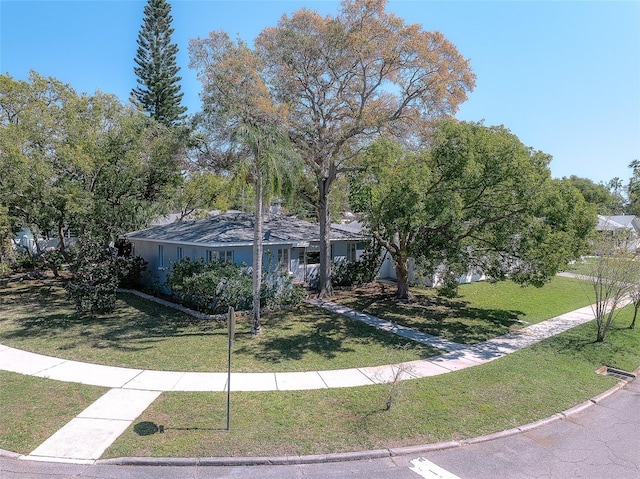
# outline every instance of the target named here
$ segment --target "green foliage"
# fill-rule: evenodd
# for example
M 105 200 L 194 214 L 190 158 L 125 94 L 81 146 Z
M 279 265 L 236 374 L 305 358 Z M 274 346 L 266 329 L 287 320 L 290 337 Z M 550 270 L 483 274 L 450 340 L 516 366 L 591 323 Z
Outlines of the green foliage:
M 620 196 L 612 194 L 610 190 L 603 184 L 597 184 L 587 178 L 582 178 L 575 175 L 571 175 L 568 180 L 573 186 L 577 188 L 588 203 L 594 205 L 598 214 L 605 215 L 615 215 L 624 213 L 624 205 L 621 200 Z
M 632 171 L 632 175 L 629 181 L 627 189 L 629 204 L 629 213 L 640 217 L 640 161 L 636 159 L 632 161 L 629 165 Z
M 117 288 L 122 285 L 130 286 L 135 283 L 139 274 L 144 268 L 144 259 L 137 257 L 119 257 L 114 249 L 104 246 L 101 238 L 84 235 L 74 247 L 74 261 L 71 268 L 74 277 L 64 285 L 68 295 L 74 302 L 77 313 L 94 314 L 114 311 Z
M 113 311 L 116 299 L 116 291 L 119 280 L 112 250 L 104 247 L 101 240 L 93 237 L 85 236 L 78 243 L 75 248 L 76 261 L 72 264 L 73 279 L 65 284 L 69 297 L 74 301 L 77 313 L 88 313 L 93 314 Z
M 65 261 L 65 257 L 60 251 L 56 250 L 48 250 L 41 254 L 39 258 L 42 261 L 43 265 L 51 270 L 55 276 L 58 276 L 58 273 L 62 266 Z
M 102 238 L 105 245 L 125 232 L 145 227 L 150 217 L 168 207 L 167 201 L 181 176 L 176 154 L 181 146 L 182 136 L 156 122 L 131 106 L 124 107 L 115 96 L 99 93 L 94 96 L 78 95 L 71 87 L 51 78 L 45 78 L 32 71 L 29 81 L 16 81 L 8 76 L 0 76 L 0 110 L 1 116 L 0 143 L 3 153 L 0 157 L 0 205 L 6 205 L 10 229 L 26 227 L 45 236 L 57 236 L 61 244 L 60 251 L 66 254 L 66 232 L 70 229 L 81 234 L 86 232 Z
M 171 42 L 171 37 L 174 31 L 172 27 L 171 5 L 165 0 L 149 0 L 144 9 L 144 20 L 139 32 L 137 41 L 138 47 L 136 53 L 134 71 L 137 77 L 138 86 L 132 90 L 132 95 L 147 113 L 166 126 L 171 126 L 182 120 L 187 109 L 181 105 L 183 94 L 180 90 L 179 82 L 182 78 L 177 75 L 180 69 L 177 65 L 176 57 L 178 52 L 177 44 Z
M 376 241 L 372 241 L 365 250 L 359 259 L 353 261 L 341 260 L 332 262 L 332 282 L 334 286 L 345 287 L 361 286 L 370 283 L 374 281 L 382 263 L 383 259 L 381 246 Z
M 20 270 L 31 270 L 36 269 L 42 264 L 38 260 L 33 257 L 25 252 L 16 254 L 14 265 L 15 269 Z
M 167 285 L 176 299 L 182 304 L 200 311 L 211 313 L 225 313 L 230 305 L 237 310 L 250 310 L 253 303 L 253 278 L 251 269 L 230 262 L 218 261 L 207 263 L 201 260 L 194 261 L 189 258 L 185 258 L 174 263 L 170 272 L 167 277 Z M 282 272 L 269 270 L 263 271 L 261 284 L 260 301 L 261 306 L 270 308 L 285 305 L 299 304 L 304 298 L 304 290 L 298 286 L 294 286 L 289 274 Z
M 521 284 L 542 285 L 570 260 L 579 257 L 585 250 L 596 223 L 595 211 L 567 180 L 552 180 L 548 167 L 549 156 L 526 147 L 506 128 L 447 120 L 437 123 L 429 148 L 417 154 L 406 152 L 399 146 L 388 141 L 378 142 L 366 150 L 363 160 L 364 168 L 352 181 L 353 188 L 352 203 L 356 210 L 362 212 L 364 220 L 372 233 L 390 253 L 396 266 L 399 297 L 408 297 L 408 260 L 413 257 L 425 274 L 442 281 L 444 293 L 455 294 L 455 279 L 470 270 L 478 271 L 495 280 L 510 279 Z
M 216 209 L 225 210 L 229 207 L 231 193 L 230 182 L 225 176 L 204 172 L 197 172 L 189 175 L 178 189 L 175 198 L 175 207 L 180 213 L 180 220 L 185 218 L 194 216 L 196 217 L 209 215 L 210 210 Z
M 115 261 L 119 279 L 119 287 L 127 289 L 134 289 L 140 286 L 140 277 L 146 269 L 148 262 L 139 256 L 116 256 Z
M 275 270 L 268 270 L 263 272 L 261 283 L 261 306 L 265 308 L 276 308 L 280 306 L 288 306 L 300 304 L 306 298 L 306 291 L 302 286 L 293 284 L 292 277 L 288 273 Z

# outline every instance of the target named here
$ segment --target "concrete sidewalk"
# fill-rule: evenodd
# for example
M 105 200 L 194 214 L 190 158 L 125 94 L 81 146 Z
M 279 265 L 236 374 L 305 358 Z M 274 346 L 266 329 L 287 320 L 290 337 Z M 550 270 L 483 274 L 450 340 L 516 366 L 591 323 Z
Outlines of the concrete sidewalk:
M 204 391 L 221 392 L 227 390 L 227 372 L 190 372 L 160 371 L 113 367 L 68 360 L 32 353 L 0 345 L 0 370 L 4 370 L 44 378 L 114 388 L 150 391 Z M 488 362 L 592 320 L 594 316 L 590 306 L 524 328 L 518 331 L 484 342 L 469 346 L 458 344 L 404 328 L 332 303 L 322 302 L 319 306 L 371 324 L 377 320 L 383 329 L 409 338 L 408 330 L 413 332 L 419 342 L 450 351 L 431 358 L 405 363 L 403 380 L 438 375 Z M 392 381 L 399 365 L 382 366 L 320 371 L 265 373 L 231 373 L 232 391 L 304 390 L 369 385 Z
M 0 370 L 45 378 L 111 388 L 108 392 L 23 459 L 91 464 L 97 460 L 109 446 L 163 391 L 201 391 L 220 392 L 228 390 L 227 373 L 219 372 L 204 373 L 197 372 L 158 371 L 105 366 L 61 359 L 28 352 L 0 345 Z M 400 335 L 448 351 L 432 358 L 394 365 L 322 371 L 267 373 L 231 373 L 231 391 L 302 390 L 360 386 L 439 375 L 486 363 L 594 319 L 591 306 L 567 313 L 498 338 L 470 346 L 463 345 L 420 333 L 329 302 L 315 302 L 319 306 Z

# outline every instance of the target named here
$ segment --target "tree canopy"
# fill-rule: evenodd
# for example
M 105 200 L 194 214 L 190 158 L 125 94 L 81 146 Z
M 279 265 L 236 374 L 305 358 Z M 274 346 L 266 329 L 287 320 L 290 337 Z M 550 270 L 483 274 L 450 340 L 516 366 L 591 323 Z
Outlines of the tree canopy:
M 551 179 L 548 167 L 550 156 L 526 147 L 505 127 L 488 127 L 478 123 L 464 123 L 450 120 L 438 122 L 430 145 L 419 153 L 408 152 L 399 145 L 388 141 L 377 142 L 364 152 L 364 170 L 353 176 L 352 205 L 363 214 L 364 223 L 392 256 L 396 269 L 399 297 L 409 298 L 409 259 L 414 258 L 425 273 L 438 278 L 444 286 L 454 287 L 460 275 L 475 269 L 493 279 L 509 278 L 520 283 L 542 285 L 570 260 L 580 256 L 596 223 L 594 211 L 568 181 Z
M 138 46 L 134 60 L 136 64 L 134 71 L 137 77 L 138 86 L 132 90 L 133 99 L 151 116 L 164 125 L 171 126 L 183 120 L 187 108 L 181 105 L 183 95 L 178 82 L 182 79 L 177 75 L 180 69 L 177 65 L 176 58 L 178 50 L 177 44 L 171 42 L 171 37 L 174 31 L 172 27 L 171 5 L 165 0 L 149 0 L 144 9 L 144 20 L 139 32 L 137 42 Z
M 125 108 L 115 96 L 99 93 L 94 96 L 78 95 L 71 87 L 56 80 L 32 73 L 28 81 L 16 81 L 8 76 L 0 76 L 0 143 L 1 153 L 0 200 L 7 209 L 12 228 L 29 227 L 36 237 L 49 234 L 59 238 L 61 251 L 65 254 L 65 235 L 70 230 L 79 235 L 89 232 L 99 237 L 106 244 L 125 232 L 145 226 L 150 217 L 163 209 L 174 188 L 181 180 L 179 166 L 175 156 L 180 142 L 171 131 L 131 106 Z
M 386 0 L 343 0 L 339 14 L 325 17 L 307 9 L 298 10 L 291 17 L 284 15 L 276 27 L 264 29 L 255 41 L 255 59 L 244 63 L 244 80 L 251 80 L 249 87 L 261 83 L 261 102 L 245 101 L 243 109 L 265 113 L 265 105 L 280 116 L 279 122 L 314 178 L 317 191 L 317 208 L 321 234 L 319 287 L 321 295 L 331 295 L 329 230 L 330 222 L 330 193 L 337 178 L 350 168 L 350 162 L 361 147 L 385 132 L 409 139 L 424 135 L 432 118 L 453 114 L 476 81 L 468 62 L 441 33 L 424 31 L 420 25 L 410 25 L 385 10 Z M 213 32 L 209 39 L 197 40 L 191 46 L 192 63 L 200 69 L 205 92 L 221 80 L 222 68 L 216 75 L 211 68 L 224 45 L 219 40 L 219 32 Z M 234 89 L 241 90 L 245 85 L 231 69 L 226 72 L 228 82 L 236 82 Z M 202 109 L 210 108 L 206 92 Z M 239 91 L 239 95 L 246 98 L 247 93 Z
M 571 184 L 579 190 L 587 202 L 595 206 L 598 214 L 605 215 L 615 215 L 624 213 L 625 206 L 620 196 L 612 194 L 608 187 L 602 184 L 598 184 L 587 178 L 582 178 L 572 174 L 568 179 Z

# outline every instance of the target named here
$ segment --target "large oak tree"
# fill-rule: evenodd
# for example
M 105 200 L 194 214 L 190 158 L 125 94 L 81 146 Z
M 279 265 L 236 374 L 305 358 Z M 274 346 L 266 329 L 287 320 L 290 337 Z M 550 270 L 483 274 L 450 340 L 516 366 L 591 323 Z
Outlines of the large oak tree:
M 318 198 L 318 212 L 321 234 L 319 285 L 321 297 L 332 293 L 330 265 L 330 193 L 337 178 L 351 167 L 350 162 L 361 147 L 386 132 L 406 138 L 418 137 L 427 131 L 430 119 L 455 113 L 459 104 L 466 99 L 466 93 L 473 88 L 475 79 L 468 62 L 441 33 L 425 31 L 419 24 L 410 25 L 385 10 L 386 0 L 344 0 L 337 16 L 324 16 L 304 8 L 289 16 L 283 16 L 276 27 L 266 29 L 256 38 L 255 49 L 262 61 L 256 65 L 273 102 L 285 113 L 283 124 L 290 139 L 315 179 Z M 198 59 L 201 64 L 210 63 L 204 54 Z
M 430 145 L 418 154 L 405 151 L 401 146 L 388 141 L 377 142 L 366 150 L 363 170 L 353 177 L 352 202 L 373 235 L 387 250 L 395 262 L 399 298 L 409 298 L 409 258 L 415 259 L 418 267 L 431 276 L 438 276 L 445 286 L 455 289 L 458 277 L 470 270 L 476 270 L 493 279 L 509 278 L 519 283 L 542 285 L 569 261 L 584 253 L 589 235 L 596 225 L 595 211 L 567 180 L 552 180 L 548 166 L 550 156 L 526 147 L 505 127 L 488 127 L 478 123 L 465 123 L 449 120 L 438 122 Z

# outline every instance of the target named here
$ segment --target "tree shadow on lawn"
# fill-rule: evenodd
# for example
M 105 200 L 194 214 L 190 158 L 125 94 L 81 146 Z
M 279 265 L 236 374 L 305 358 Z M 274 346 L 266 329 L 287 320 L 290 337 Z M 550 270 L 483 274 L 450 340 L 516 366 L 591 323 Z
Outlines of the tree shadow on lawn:
M 358 345 L 375 345 L 392 349 L 406 349 L 408 342 L 421 358 L 431 357 L 440 353 L 438 349 L 416 343 L 387 332 L 381 331 L 352 319 L 308 305 L 301 305 L 296 310 L 297 331 L 293 332 L 291 324 L 281 320 L 277 330 L 271 320 L 265 321 L 265 337 L 256 342 L 248 342 L 238 345 L 235 350 L 235 354 L 252 356 L 259 361 L 273 363 L 302 360 L 309 354 L 314 354 L 329 360 L 334 359 L 341 354 L 355 352 Z M 279 334 L 283 330 L 287 334 Z
M 60 349 L 74 349 L 74 343 L 91 343 L 92 347 L 103 349 L 114 349 L 131 352 L 154 348 L 158 342 L 170 337 L 211 335 L 222 329 L 226 324 L 210 320 L 199 319 L 129 294 L 119 294 L 117 300 L 120 304 L 113 313 L 94 315 L 77 315 L 64 293 L 59 290 L 46 290 L 36 286 L 11 298 L 13 304 L 30 313 L 23 316 L 7 320 L 13 322 L 15 326 L 7 331 L 0 333 L 0 340 L 37 338 L 57 336 L 64 337 L 66 344 Z
M 342 303 L 349 307 L 421 332 L 464 344 L 474 344 L 503 335 L 518 329 L 523 323 L 519 318 L 525 312 L 513 310 L 471 308 L 468 301 L 418 294 L 415 301 L 409 302 L 396 299 L 393 293 L 384 291 L 356 290 L 338 297 L 348 299 Z

